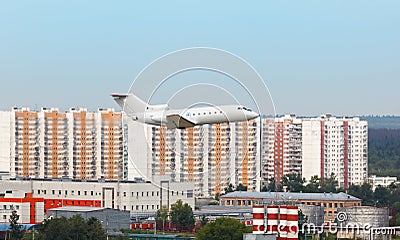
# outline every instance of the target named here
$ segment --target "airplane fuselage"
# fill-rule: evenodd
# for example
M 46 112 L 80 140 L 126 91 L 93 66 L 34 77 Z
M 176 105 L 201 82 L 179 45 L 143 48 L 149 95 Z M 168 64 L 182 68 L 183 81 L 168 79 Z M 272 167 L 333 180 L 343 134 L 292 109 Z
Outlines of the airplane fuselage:
M 167 121 L 167 116 L 174 115 L 179 115 L 192 122 L 196 125 L 209 124 L 229 122 L 235 122 L 249 120 L 256 118 L 258 114 L 245 107 L 238 105 L 223 105 L 225 106 L 191 108 L 185 109 L 166 110 L 150 111 L 146 111 L 141 114 L 137 114 L 137 120 L 144 123 L 154 125 L 166 125 Z
M 244 121 L 253 119 L 259 116 L 257 113 L 243 106 L 237 105 L 210 106 L 184 109 L 169 109 L 168 104 L 156 105 L 149 105 L 134 94 L 129 93 L 127 94 L 112 94 L 112 96 L 128 117 L 135 121 L 141 122 L 147 124 L 162 126 L 166 126 L 169 128 L 186 128 L 204 124 L 222 123 Z

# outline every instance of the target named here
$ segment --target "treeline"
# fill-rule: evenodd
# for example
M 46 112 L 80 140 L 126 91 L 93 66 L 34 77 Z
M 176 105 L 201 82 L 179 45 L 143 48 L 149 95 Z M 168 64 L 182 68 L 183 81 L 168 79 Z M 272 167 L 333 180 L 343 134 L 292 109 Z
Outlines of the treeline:
M 322 179 L 317 176 L 312 176 L 309 182 L 306 185 L 306 180 L 299 174 L 291 173 L 286 175 L 282 178 L 281 182 L 276 182 L 274 178 L 269 179 L 268 184 L 264 186 L 261 190 L 263 192 L 267 192 L 269 191 L 274 192 L 276 191 L 281 192 L 285 191 L 290 192 L 300 192 L 317 193 L 330 192 L 334 193 L 344 191 L 344 189 L 339 188 L 339 185 L 335 175 L 332 173 L 329 178 Z
M 65 218 L 65 217 L 50 219 L 43 221 L 37 230 L 25 231 L 21 225 L 17 223 L 19 219 L 19 217 L 14 209 L 10 218 L 10 226 L 11 230 L 6 233 L 6 239 L 19 239 L 26 240 L 30 239 L 45 240 L 62 240 L 69 239 L 92 240 L 107 240 L 107 233 L 97 218 L 92 217 L 86 220 L 80 215 L 75 215 L 70 218 Z
M 400 129 L 369 129 L 369 167 L 369 175 L 386 176 L 396 176 L 400 179 Z

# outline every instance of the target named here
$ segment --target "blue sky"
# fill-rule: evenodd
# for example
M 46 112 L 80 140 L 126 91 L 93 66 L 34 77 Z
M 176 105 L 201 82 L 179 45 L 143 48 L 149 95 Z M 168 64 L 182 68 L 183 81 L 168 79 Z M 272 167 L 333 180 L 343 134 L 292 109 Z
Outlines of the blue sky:
M 277 113 L 295 113 L 299 115 L 318 115 L 325 112 L 341 115 L 380 114 L 400 114 L 400 14 L 400 1 L 257 1 L 250 3 L 235 1 L 39 1 L 3 1 L 0 6 L 0 110 L 8 110 L 13 106 L 69 108 L 79 106 L 95 109 L 99 107 L 117 107 L 109 96 L 111 92 L 126 92 L 136 75 L 153 60 L 172 51 L 190 47 L 211 47 L 227 50 L 247 60 L 263 77 L 271 93 Z M 197 78 L 190 74 L 185 77 Z

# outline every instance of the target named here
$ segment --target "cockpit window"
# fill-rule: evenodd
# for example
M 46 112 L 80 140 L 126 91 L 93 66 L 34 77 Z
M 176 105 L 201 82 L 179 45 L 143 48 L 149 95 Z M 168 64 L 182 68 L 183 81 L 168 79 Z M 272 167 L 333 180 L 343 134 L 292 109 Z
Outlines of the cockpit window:
M 248 108 L 244 107 L 238 107 L 238 110 L 242 110 L 243 108 L 243 110 L 251 112 L 252 110 Z

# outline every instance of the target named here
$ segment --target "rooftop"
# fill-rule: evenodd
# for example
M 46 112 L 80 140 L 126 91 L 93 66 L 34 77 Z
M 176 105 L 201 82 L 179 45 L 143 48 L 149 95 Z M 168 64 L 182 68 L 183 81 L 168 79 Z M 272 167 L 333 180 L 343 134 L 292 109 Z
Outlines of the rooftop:
M 343 192 L 337 193 L 312 193 L 290 192 L 255 192 L 239 191 L 235 191 L 222 196 L 220 198 L 237 198 L 260 199 L 283 200 L 321 200 L 330 201 L 334 200 L 345 201 L 356 201 L 360 200 L 360 199 Z

